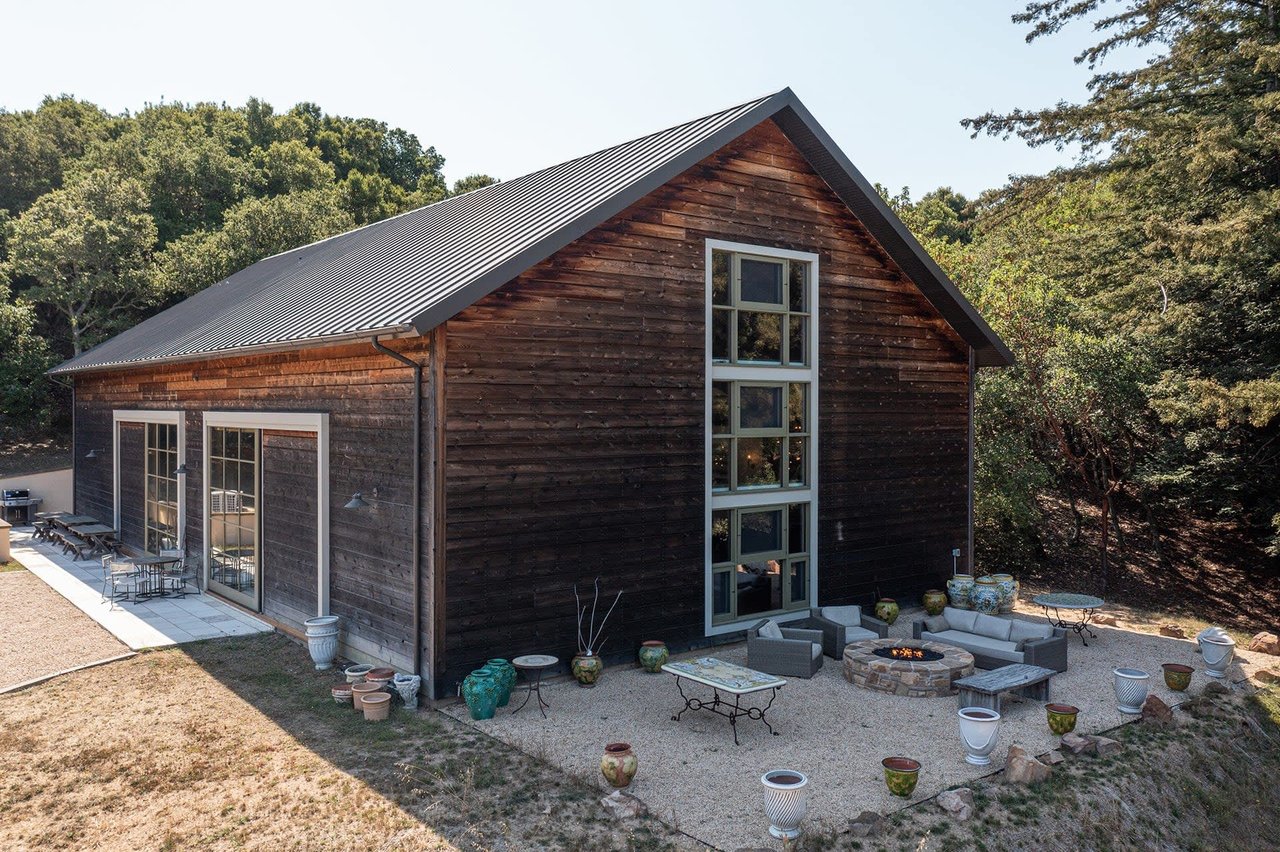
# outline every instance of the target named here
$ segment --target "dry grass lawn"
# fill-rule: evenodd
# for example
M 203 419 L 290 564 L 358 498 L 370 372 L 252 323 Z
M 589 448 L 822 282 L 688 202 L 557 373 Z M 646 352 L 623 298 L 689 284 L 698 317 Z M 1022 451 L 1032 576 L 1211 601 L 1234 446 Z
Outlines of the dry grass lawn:
M 434 711 L 410 714 L 396 708 L 390 723 L 368 724 L 351 709 L 337 706 L 327 694 L 334 675 L 315 672 L 303 647 L 276 634 L 191 644 L 79 672 L 0 698 L 0 849 L 374 849 L 539 849 L 624 850 L 688 848 L 688 840 L 649 819 L 623 827 L 604 816 L 594 778 L 570 778 Z

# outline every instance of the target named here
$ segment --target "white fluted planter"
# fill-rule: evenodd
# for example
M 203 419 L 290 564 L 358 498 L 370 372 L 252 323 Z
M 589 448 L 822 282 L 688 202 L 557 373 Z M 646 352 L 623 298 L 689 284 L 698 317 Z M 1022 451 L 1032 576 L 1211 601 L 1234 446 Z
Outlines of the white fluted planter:
M 1149 674 L 1142 670 L 1131 668 L 1117 668 L 1113 670 L 1114 680 L 1114 690 L 1117 701 L 1117 706 L 1120 712 L 1132 715 L 1140 714 L 1148 692 Z
M 1200 650 L 1206 666 L 1206 674 L 1211 677 L 1220 679 L 1226 677 L 1227 670 L 1233 660 L 1236 642 L 1224 633 L 1220 635 L 1202 635 L 1199 639 Z
M 326 670 L 332 667 L 337 654 L 339 630 L 339 616 L 328 615 L 307 619 L 304 623 L 308 649 L 317 670 Z
M 764 797 L 766 815 L 770 823 L 769 831 L 773 837 L 790 841 L 798 837 L 800 833 L 799 827 L 807 811 L 807 776 L 797 770 L 777 769 L 765 773 L 761 778 L 765 791 Z
M 990 764 L 990 755 L 997 743 L 1002 715 L 996 711 L 980 707 L 968 707 L 958 710 L 960 733 L 966 752 L 965 761 L 973 765 L 985 766 Z

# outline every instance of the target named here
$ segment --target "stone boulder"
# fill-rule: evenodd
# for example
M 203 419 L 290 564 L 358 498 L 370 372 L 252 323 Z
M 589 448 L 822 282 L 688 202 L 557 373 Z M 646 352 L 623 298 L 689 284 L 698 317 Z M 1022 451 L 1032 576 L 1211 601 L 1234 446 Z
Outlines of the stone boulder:
M 1264 669 L 1257 669 L 1250 677 L 1256 683 L 1262 685 L 1267 685 L 1280 683 L 1280 672 Z
M 1098 625 L 1114 627 L 1118 625 L 1117 617 L 1113 615 L 1103 614 L 1099 614 L 1094 616 L 1092 623 Z
M 621 790 L 616 790 L 600 800 L 603 807 L 614 819 L 620 821 L 638 818 L 648 812 L 647 806 L 639 799 Z
M 1168 728 L 1176 725 L 1176 720 L 1171 707 L 1155 694 L 1148 694 L 1141 708 L 1141 718 L 1143 723 L 1153 727 Z
M 957 821 L 966 821 L 973 815 L 974 801 L 972 791 L 968 788 L 957 788 L 939 793 L 935 801 L 939 807 Z
M 1064 762 L 1065 761 L 1065 757 L 1060 751 L 1055 749 L 1048 752 L 1039 759 L 1047 765 L 1054 766 Z
M 1275 634 L 1268 632 L 1258 632 L 1250 641 L 1248 648 L 1249 651 L 1258 652 L 1266 654 L 1280 656 L 1280 638 Z
M 1097 735 L 1088 735 L 1093 744 L 1093 753 L 1100 757 L 1106 757 L 1118 753 L 1123 749 L 1123 745 L 1117 740 Z
M 1021 747 L 1017 745 L 1010 745 L 1006 762 L 1004 781 L 1011 784 L 1035 784 L 1048 779 L 1052 773 L 1051 767 L 1041 762 L 1029 754 Z
M 872 811 L 863 811 L 859 816 L 849 821 L 847 830 L 850 835 L 861 838 L 878 836 L 883 832 L 885 819 L 880 813 Z
M 1187 637 L 1184 630 L 1180 625 L 1169 623 L 1159 626 L 1159 635 L 1169 637 L 1182 639 Z
M 1095 746 L 1092 740 L 1088 736 L 1071 732 L 1069 732 L 1061 736 L 1061 746 L 1075 755 L 1094 753 Z
M 1218 680 L 1214 679 L 1209 679 L 1202 690 L 1202 694 L 1207 696 L 1222 695 L 1230 694 L 1230 688 Z

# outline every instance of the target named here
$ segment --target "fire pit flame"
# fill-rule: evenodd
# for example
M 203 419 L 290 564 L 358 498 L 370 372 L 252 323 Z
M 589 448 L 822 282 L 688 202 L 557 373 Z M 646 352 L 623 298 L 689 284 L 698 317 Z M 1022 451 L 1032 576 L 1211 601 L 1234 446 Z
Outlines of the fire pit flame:
M 896 660 L 921 661 L 933 661 L 942 659 L 943 655 L 934 651 L 910 646 L 896 646 L 890 647 L 877 648 L 872 652 L 879 656 Z

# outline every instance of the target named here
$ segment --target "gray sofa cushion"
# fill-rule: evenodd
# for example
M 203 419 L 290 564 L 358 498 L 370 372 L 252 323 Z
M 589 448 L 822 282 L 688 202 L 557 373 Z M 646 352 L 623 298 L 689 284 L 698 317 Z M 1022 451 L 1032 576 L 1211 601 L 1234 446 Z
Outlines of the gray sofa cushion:
M 947 630 L 936 634 L 928 632 L 922 633 L 922 638 L 934 640 L 959 647 L 989 657 L 1014 662 L 1023 662 L 1023 653 L 1017 649 L 1016 643 L 956 630 Z
M 943 617 L 945 617 L 951 629 L 967 632 L 973 632 L 974 625 L 979 613 L 969 610 L 963 610 L 950 607 L 945 607 L 943 613 Z
M 936 633 L 952 628 L 944 615 L 937 615 L 939 616 L 927 617 L 923 620 L 924 624 L 924 630 L 934 633 Z
M 847 627 L 845 631 L 845 641 L 848 643 L 869 639 L 879 638 L 876 633 L 863 627 Z
M 1022 650 L 1027 641 L 1048 638 L 1053 635 L 1053 629 L 1051 625 L 1014 619 L 1012 623 L 1009 640 L 1017 643 L 1018 649 Z
M 822 616 L 833 622 L 848 627 L 855 627 L 860 625 L 861 606 L 856 605 L 849 605 L 845 606 L 828 606 L 820 608 Z
M 821 644 L 817 643 L 812 643 L 812 659 L 815 660 L 822 656 L 823 649 Z
M 1010 641 L 1010 634 L 1012 626 L 1012 620 L 987 614 L 979 613 L 976 618 L 974 628 L 970 631 L 984 637 L 1005 641 Z
M 774 639 L 784 639 L 781 629 L 777 623 L 770 619 L 765 622 L 758 630 L 758 635 L 763 638 Z

